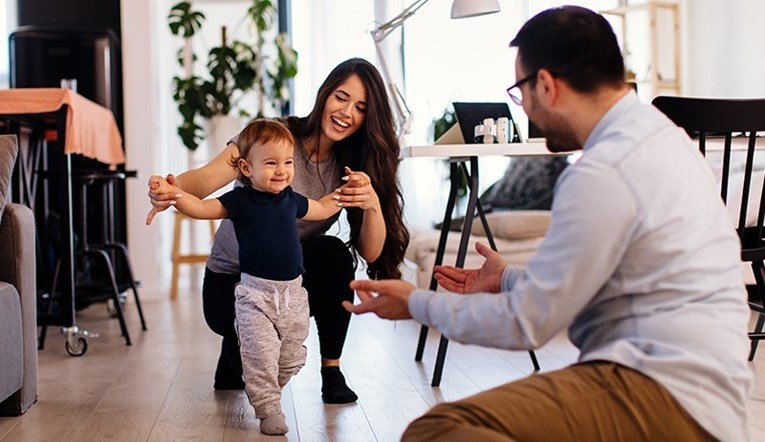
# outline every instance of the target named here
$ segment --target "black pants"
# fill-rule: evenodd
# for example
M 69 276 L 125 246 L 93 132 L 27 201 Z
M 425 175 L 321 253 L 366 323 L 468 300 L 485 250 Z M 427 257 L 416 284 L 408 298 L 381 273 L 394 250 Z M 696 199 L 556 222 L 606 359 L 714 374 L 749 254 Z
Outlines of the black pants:
M 315 318 L 318 332 L 320 351 L 321 356 L 328 359 L 340 359 L 351 315 L 342 307 L 341 302 L 345 300 L 353 301 L 353 292 L 349 287 L 349 283 L 354 277 L 355 271 L 352 255 L 344 243 L 338 238 L 331 236 L 319 236 L 302 242 L 305 272 L 303 276 L 303 285 L 307 290 L 311 315 Z M 205 319 L 211 330 L 223 337 L 221 353 L 216 374 L 216 381 L 230 381 L 241 380 L 241 359 L 234 325 L 235 311 L 234 304 L 235 300 L 234 289 L 240 279 L 240 275 L 217 273 L 206 268 L 203 285 L 203 310 Z

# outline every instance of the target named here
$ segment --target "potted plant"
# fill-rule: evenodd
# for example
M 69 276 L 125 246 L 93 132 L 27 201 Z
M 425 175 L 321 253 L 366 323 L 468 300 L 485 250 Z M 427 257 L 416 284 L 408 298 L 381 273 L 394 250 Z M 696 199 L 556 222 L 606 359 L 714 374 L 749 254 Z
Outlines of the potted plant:
M 192 68 L 197 57 L 192 48 L 192 39 L 203 26 L 206 15 L 193 9 L 191 2 L 181 1 L 172 7 L 168 17 L 169 28 L 173 34 L 181 36 L 186 40 L 177 61 L 185 70 L 185 75 L 173 77 L 173 96 L 182 119 L 177 131 L 184 145 L 194 152 L 208 134 L 204 127 L 204 123 L 221 116 L 249 117 L 277 113 L 289 98 L 287 82 L 297 74 L 297 53 L 291 46 L 286 34 L 276 32 L 272 29 L 277 17 L 276 8 L 271 0 L 253 0 L 245 14 L 245 21 L 250 25 L 252 32 L 251 42 L 238 39 L 229 40 L 225 26 L 221 31 L 221 44 L 208 50 L 205 63 L 206 69 L 202 75 L 198 75 Z M 242 108 L 243 103 L 247 105 L 248 109 Z

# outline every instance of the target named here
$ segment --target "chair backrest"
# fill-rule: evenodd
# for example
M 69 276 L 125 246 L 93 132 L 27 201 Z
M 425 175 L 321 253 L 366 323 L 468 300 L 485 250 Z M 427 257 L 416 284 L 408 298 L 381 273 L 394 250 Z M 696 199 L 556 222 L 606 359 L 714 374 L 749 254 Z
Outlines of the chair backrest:
M 763 238 L 763 226 L 765 219 L 765 174 L 763 170 L 765 152 L 756 157 L 755 153 L 758 142 L 765 143 L 758 138 L 758 132 L 765 132 L 765 99 L 716 99 L 658 96 L 651 103 L 666 115 L 676 124 L 687 131 L 691 137 L 697 139 L 701 153 L 706 156 L 708 151 L 721 149 L 720 186 L 721 197 L 735 215 L 733 220 L 742 242 L 742 258 L 747 261 L 765 259 L 765 250 Z M 745 155 L 743 162 L 737 158 L 739 153 Z

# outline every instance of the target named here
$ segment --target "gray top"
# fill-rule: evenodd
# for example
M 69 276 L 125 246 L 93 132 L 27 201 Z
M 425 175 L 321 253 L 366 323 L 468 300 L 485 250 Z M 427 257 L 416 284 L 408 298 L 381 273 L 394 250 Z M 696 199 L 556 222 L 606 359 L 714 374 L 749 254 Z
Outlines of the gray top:
M 301 141 L 296 138 L 295 155 L 295 175 L 291 186 L 293 190 L 311 199 L 317 200 L 342 185 L 340 170 L 336 163 L 336 159 L 333 155 L 329 160 L 319 162 L 311 161 L 307 155 Z M 218 273 L 236 274 L 240 273 L 238 260 L 239 248 L 231 220 L 225 218 L 220 224 L 206 266 L 211 270 Z M 297 220 L 298 232 L 301 240 L 313 237 L 324 233 L 338 220 L 340 211 L 326 220 L 318 221 L 311 221 Z M 229 142 L 237 143 L 238 135 Z M 239 186 L 243 184 L 237 181 L 234 185 Z
M 748 397 L 753 377 L 746 360 L 749 344 L 746 332 L 750 315 L 740 259 L 740 243 L 727 214 L 709 167 L 687 135 L 652 106 L 642 105 L 633 91 L 607 111 L 589 136 L 580 159 L 562 173 L 556 185 L 550 230 L 526 269 L 505 268 L 499 294 L 459 295 L 416 290 L 408 300 L 413 317 L 425 325 L 437 327 L 447 338 L 466 343 L 510 349 L 538 348 L 568 325 L 569 339 L 580 351 L 580 361 L 609 360 L 644 373 L 666 387 L 695 420 L 718 439 L 726 441 L 748 440 Z

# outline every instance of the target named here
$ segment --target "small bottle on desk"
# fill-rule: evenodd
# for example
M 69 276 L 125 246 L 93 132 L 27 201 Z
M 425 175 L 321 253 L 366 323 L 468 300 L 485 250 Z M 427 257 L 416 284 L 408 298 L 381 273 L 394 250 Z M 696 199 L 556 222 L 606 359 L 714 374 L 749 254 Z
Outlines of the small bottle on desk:
M 68 79 L 62 78 L 60 81 L 60 87 L 63 89 L 68 89 L 74 91 L 72 92 L 77 92 L 77 79 L 71 78 L 73 79 Z

